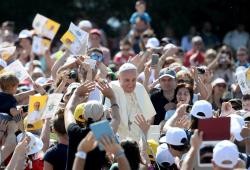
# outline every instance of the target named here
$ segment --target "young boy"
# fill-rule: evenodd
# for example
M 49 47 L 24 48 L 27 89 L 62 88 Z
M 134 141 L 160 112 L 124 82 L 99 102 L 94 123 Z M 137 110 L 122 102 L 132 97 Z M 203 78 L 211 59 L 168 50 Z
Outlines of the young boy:
M 0 93 L 0 112 L 6 113 L 13 117 L 13 118 L 16 122 L 20 121 L 21 117 L 20 116 L 20 110 L 17 110 L 16 105 L 17 107 L 17 101 L 15 97 L 14 96 L 16 93 L 19 82 L 18 78 L 14 75 L 10 73 L 7 72 L 0 75 L 0 87 L 2 91 Z
M 151 20 L 151 18 L 147 12 L 145 12 L 146 8 L 146 2 L 143 0 L 138 0 L 136 3 L 135 7 L 136 11 L 137 12 L 134 12 L 130 18 L 130 20 L 129 20 L 132 25 L 134 25 L 136 23 L 136 19 L 139 17 L 143 18 L 147 23 L 148 24 L 150 24 Z

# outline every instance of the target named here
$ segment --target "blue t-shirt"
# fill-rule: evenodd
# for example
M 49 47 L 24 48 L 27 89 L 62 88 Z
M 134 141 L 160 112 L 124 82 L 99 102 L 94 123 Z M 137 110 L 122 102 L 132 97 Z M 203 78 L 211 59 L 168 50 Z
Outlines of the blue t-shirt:
M 146 23 L 150 23 L 151 22 L 151 18 L 147 12 L 142 13 L 134 12 L 130 18 L 130 20 L 129 20 L 131 24 L 135 24 L 136 23 L 136 19 L 139 17 L 142 17 L 140 18 L 146 22 Z
M 0 112 L 10 114 L 8 115 L 12 116 L 10 113 L 10 109 L 12 108 L 16 108 L 17 104 L 18 104 L 17 101 L 13 95 L 7 93 L 1 92 L 0 93 Z

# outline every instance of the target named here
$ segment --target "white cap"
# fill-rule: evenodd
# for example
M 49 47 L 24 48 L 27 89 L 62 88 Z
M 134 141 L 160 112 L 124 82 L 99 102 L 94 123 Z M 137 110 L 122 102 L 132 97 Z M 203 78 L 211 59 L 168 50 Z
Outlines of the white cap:
M 104 117 L 104 113 L 103 110 L 104 112 L 103 105 L 101 103 L 95 100 L 90 100 L 92 101 L 88 101 L 85 105 L 85 110 L 84 115 L 83 115 L 85 120 L 89 120 L 87 119 L 90 118 L 94 121 L 97 121 L 101 119 L 102 117 L 103 115 Z
M 231 119 L 230 124 L 230 130 L 231 134 L 233 134 L 237 141 L 242 141 L 243 139 L 241 135 L 240 134 L 245 124 L 244 119 L 243 117 L 237 114 L 233 114 L 229 115 Z
M 225 84 L 226 86 L 226 81 L 225 80 L 221 78 L 218 78 L 214 80 L 211 84 L 212 84 L 212 88 L 218 84 Z
M 92 29 L 92 25 L 90 21 L 88 20 L 83 20 L 79 22 L 78 27 L 82 29 L 83 28 L 88 28 Z
M 168 144 L 177 146 L 181 146 L 185 145 L 188 141 L 186 132 L 182 129 L 177 127 L 169 127 L 167 131 L 165 136 L 164 136 L 160 138 L 160 142 L 163 143 L 163 142 Z
M 28 148 L 27 155 L 31 155 L 37 153 L 41 150 L 42 150 L 43 146 L 43 143 L 41 139 L 33 134 L 29 132 L 25 132 L 25 135 L 28 135 L 30 137 L 30 141 L 28 145 Z M 17 141 L 19 142 L 21 141 L 23 137 L 23 133 L 20 133 L 17 137 Z
M 136 66 L 131 63 L 125 63 L 119 68 L 118 73 L 119 74 L 122 72 L 129 70 L 137 70 Z
M 237 164 L 239 156 L 239 152 L 237 146 L 233 143 L 227 140 L 224 140 L 216 144 L 213 150 L 213 160 L 217 166 L 221 167 L 222 168 L 232 168 Z
M 210 118 L 213 116 L 212 106 L 211 103 L 207 102 L 209 101 L 203 100 L 198 100 L 200 101 L 196 101 L 193 106 L 190 113 L 191 115 L 199 119 L 203 119 Z M 204 113 L 204 115 L 199 115 L 200 111 L 202 113 Z
M 77 88 L 82 84 L 75 82 L 72 83 L 68 86 L 66 91 L 65 96 L 69 95 L 72 91 L 72 90 Z
M 155 48 L 159 47 L 160 43 L 158 39 L 154 37 L 150 38 L 149 38 L 147 42 L 145 47 L 148 48 Z
M 247 118 L 250 117 L 250 112 L 249 111 L 247 112 L 246 113 L 242 115 L 245 120 Z
M 174 157 L 173 156 L 168 149 L 168 148 L 167 144 L 162 144 L 158 146 L 156 154 L 156 161 L 159 165 L 163 167 L 163 163 L 167 163 L 165 162 L 169 163 L 170 166 L 175 163 Z
M 32 37 L 32 35 L 30 31 L 26 29 L 25 29 L 20 32 L 18 37 L 19 39 L 24 38 Z

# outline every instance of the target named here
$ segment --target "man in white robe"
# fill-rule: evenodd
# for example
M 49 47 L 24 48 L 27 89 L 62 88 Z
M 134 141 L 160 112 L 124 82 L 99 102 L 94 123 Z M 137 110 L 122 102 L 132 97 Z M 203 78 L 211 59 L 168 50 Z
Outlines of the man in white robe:
M 117 103 L 119 107 L 119 111 L 121 119 L 120 125 L 118 129 L 118 133 L 121 140 L 129 137 L 133 139 L 138 142 L 142 134 L 140 128 L 134 123 L 136 114 L 142 114 L 146 120 L 150 121 L 154 116 L 156 112 L 152 104 L 148 94 L 143 85 L 137 82 L 137 68 L 133 64 L 129 63 L 124 63 L 120 68 L 118 72 L 118 81 L 111 81 L 110 85 L 114 92 L 116 97 Z M 110 107 L 109 101 L 106 100 L 105 105 L 108 107 Z

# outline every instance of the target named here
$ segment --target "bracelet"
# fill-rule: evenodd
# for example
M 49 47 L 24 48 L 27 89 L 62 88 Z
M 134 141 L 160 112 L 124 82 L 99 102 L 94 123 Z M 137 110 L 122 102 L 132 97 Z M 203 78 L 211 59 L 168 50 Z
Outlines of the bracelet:
M 116 103 L 115 103 L 111 105 L 111 109 L 113 107 L 118 107 L 119 109 L 119 105 Z
M 85 154 L 87 153 L 83 151 L 79 151 L 74 155 L 77 157 L 81 159 L 86 159 L 87 154 Z
M 119 151 L 115 153 L 115 157 L 117 158 L 125 156 L 124 150 L 119 150 Z

